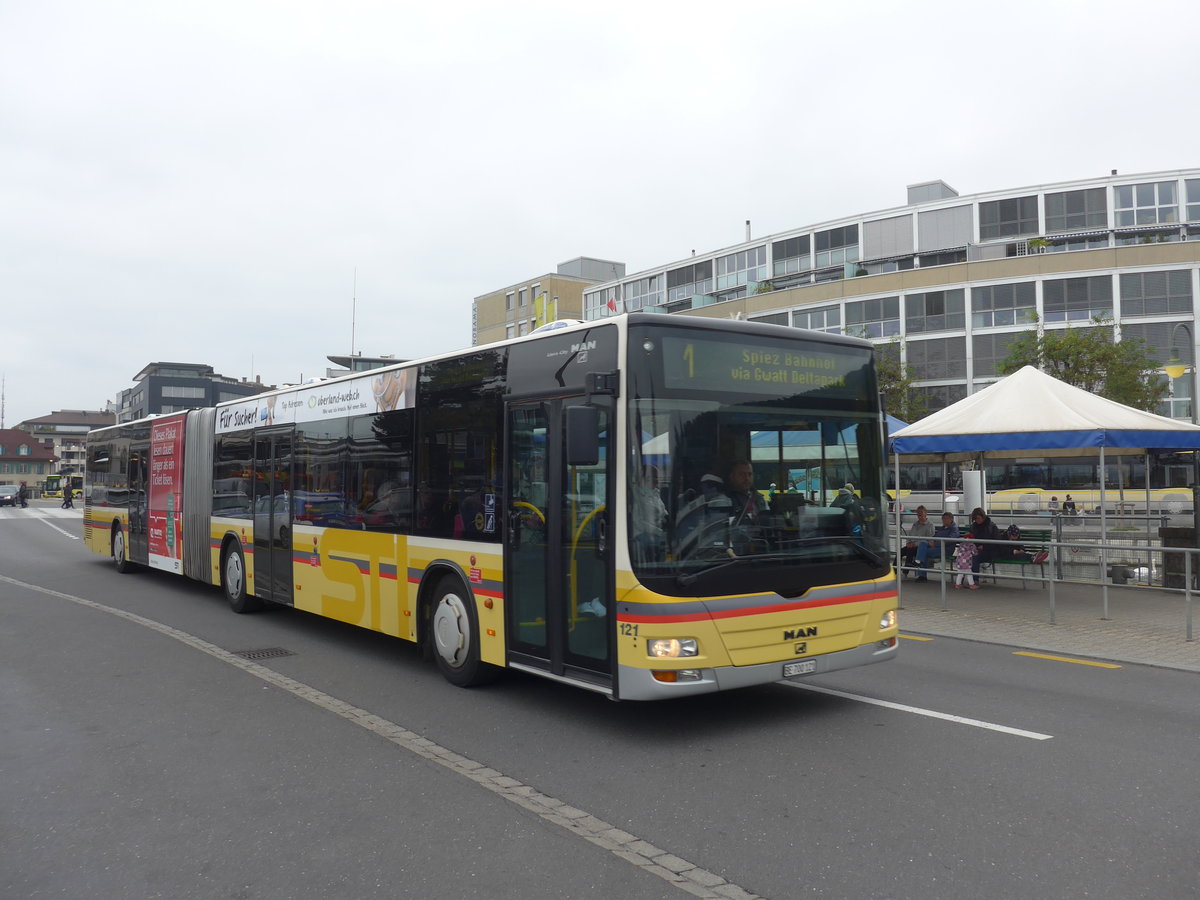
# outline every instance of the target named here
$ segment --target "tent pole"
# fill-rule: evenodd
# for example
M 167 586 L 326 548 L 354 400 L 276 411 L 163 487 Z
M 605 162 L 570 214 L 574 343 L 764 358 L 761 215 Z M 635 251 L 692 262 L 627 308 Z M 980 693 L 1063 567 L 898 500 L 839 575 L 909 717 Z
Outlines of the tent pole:
M 1151 480 L 1150 476 L 1151 458 L 1150 448 L 1146 448 L 1144 459 L 1144 478 L 1146 498 L 1145 519 L 1147 542 L 1146 568 L 1147 578 L 1147 586 L 1153 583 L 1151 577 L 1153 566 L 1153 528 L 1151 516 Z
M 898 570 L 900 559 L 900 551 L 903 543 L 901 535 L 900 470 L 899 455 L 893 448 L 892 452 L 894 471 L 894 493 L 895 497 L 893 506 L 894 512 L 896 551 L 895 559 Z M 896 570 L 896 575 L 898 583 L 903 581 L 904 573 Z
M 1104 445 L 1102 442 L 1099 449 L 1100 481 L 1100 530 L 1099 539 L 1100 561 L 1100 579 L 1102 587 L 1103 607 L 1102 619 L 1109 620 L 1108 572 L 1106 546 L 1107 540 L 1107 524 L 1105 511 L 1106 489 L 1106 467 Z

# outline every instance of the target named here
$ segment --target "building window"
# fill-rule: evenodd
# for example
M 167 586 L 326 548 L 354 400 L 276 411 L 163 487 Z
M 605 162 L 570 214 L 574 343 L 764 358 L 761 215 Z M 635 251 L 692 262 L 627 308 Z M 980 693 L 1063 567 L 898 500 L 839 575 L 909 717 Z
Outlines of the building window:
M 1036 313 L 1036 297 L 1035 284 L 1031 282 L 990 285 L 971 288 L 971 299 L 972 326 L 976 328 L 1022 324 L 1032 321 Z
M 1091 276 L 1086 277 L 1050 280 L 1045 281 L 1043 286 L 1044 318 L 1046 322 L 1086 322 L 1098 316 L 1113 315 L 1111 276 Z
M 956 385 L 924 386 L 914 386 L 912 390 L 924 400 L 925 408 L 931 413 L 951 405 L 967 396 L 965 383 Z
M 792 315 L 792 327 L 802 328 L 833 333 L 840 333 L 841 313 L 840 308 L 835 306 L 816 309 L 793 310 Z
M 161 389 L 161 397 L 196 399 L 204 399 L 206 396 L 206 389 L 202 386 L 195 387 L 164 385 Z
M 905 312 L 906 332 L 911 333 L 957 329 L 963 329 L 965 325 L 965 292 L 962 288 L 943 291 L 935 291 L 905 295 Z
M 1109 236 L 1106 232 L 1100 235 L 1076 236 L 1069 236 L 1053 239 L 1044 247 L 1044 252 L 1063 252 L 1094 249 L 1105 248 L 1109 246 Z
M 511 312 L 514 308 L 514 299 L 515 295 L 514 292 L 507 292 L 506 297 L 506 310 Z
M 672 302 L 690 299 L 695 295 L 704 295 L 711 294 L 713 289 L 713 264 L 711 259 L 699 262 L 666 272 L 667 294 L 667 301 Z
M 1104 188 L 1089 189 L 1045 194 L 1046 229 L 1047 233 L 1107 227 L 1106 193 Z
M 760 316 L 750 317 L 750 321 L 787 326 L 788 324 L 788 314 L 785 312 L 781 313 L 776 313 Z
M 1001 376 L 1000 366 L 1007 357 L 1012 344 L 1023 336 L 1021 332 L 982 334 L 974 335 L 972 340 L 973 374 L 976 379 L 997 377 Z
M 1117 227 L 1128 227 L 1140 225 L 1171 224 L 1178 223 L 1177 186 L 1175 181 L 1160 182 L 1118 186 L 1114 187 L 1114 204 Z
M 528 301 L 526 288 L 522 288 L 518 290 L 519 307 L 523 309 L 527 306 Z
M 1186 209 L 1187 221 L 1193 222 L 1200 221 L 1200 179 L 1186 179 L 1187 201 L 1187 205 Z
M 17 453 L 18 456 L 27 456 L 31 455 L 31 448 L 26 444 L 22 444 L 18 446 Z
M 513 323 L 506 326 L 506 338 L 511 338 L 516 336 L 516 327 Z
M 626 311 L 635 311 L 648 307 L 661 305 L 662 301 L 661 281 L 659 276 L 650 276 L 623 285 L 623 293 Z
M 950 338 L 906 342 L 906 351 L 908 372 L 914 380 L 935 380 L 966 377 L 966 352 L 965 337 Z
M 1164 315 L 1174 313 L 1191 313 L 1192 307 L 1191 272 L 1186 270 L 1167 271 L 1120 274 L 1121 317 Z
M 965 248 L 961 249 L 921 254 L 919 260 L 921 268 L 927 268 L 932 266 L 949 265 L 962 263 L 967 261 L 967 252 Z
M 777 277 L 807 271 L 812 268 L 810 252 L 810 238 L 807 234 L 772 243 L 773 274 Z
M 1028 196 L 979 203 L 980 241 L 988 241 L 1011 237 L 1038 233 L 1037 196 Z
M 716 291 L 720 291 L 745 285 L 751 282 L 758 282 L 766 279 L 766 245 L 717 258 L 716 262 L 717 266 Z
M 845 307 L 845 333 L 854 336 L 868 338 L 880 338 L 898 336 L 900 332 L 899 297 L 895 296 L 862 301 L 848 302 Z
M 814 238 L 816 254 L 816 267 L 820 268 L 853 262 L 859 260 L 858 226 L 855 224 L 816 233 Z

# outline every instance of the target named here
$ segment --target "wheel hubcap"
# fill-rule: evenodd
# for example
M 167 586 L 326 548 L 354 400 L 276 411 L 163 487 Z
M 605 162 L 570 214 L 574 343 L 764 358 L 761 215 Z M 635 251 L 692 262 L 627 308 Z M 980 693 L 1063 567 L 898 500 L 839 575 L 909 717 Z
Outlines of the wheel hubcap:
M 225 574 L 227 591 L 230 597 L 236 597 L 241 594 L 242 586 L 242 569 L 240 555 L 235 552 L 231 552 L 226 559 Z
M 124 562 L 124 543 L 123 532 L 119 531 L 114 535 L 112 552 L 114 561 L 118 563 Z
M 433 618 L 433 633 L 437 653 L 451 666 L 458 667 L 464 663 L 468 654 L 470 637 L 467 611 L 460 597 L 455 594 L 447 594 L 440 601 Z

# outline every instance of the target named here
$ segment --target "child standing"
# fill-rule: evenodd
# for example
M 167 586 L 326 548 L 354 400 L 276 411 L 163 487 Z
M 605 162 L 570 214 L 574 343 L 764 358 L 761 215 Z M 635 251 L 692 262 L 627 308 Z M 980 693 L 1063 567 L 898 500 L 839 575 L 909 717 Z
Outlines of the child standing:
M 956 571 L 955 582 L 955 588 L 961 588 L 965 585 L 970 589 L 978 589 L 978 585 L 975 581 L 975 576 L 972 570 L 975 559 L 978 553 L 977 545 L 969 541 L 961 541 L 955 550 L 954 563 Z

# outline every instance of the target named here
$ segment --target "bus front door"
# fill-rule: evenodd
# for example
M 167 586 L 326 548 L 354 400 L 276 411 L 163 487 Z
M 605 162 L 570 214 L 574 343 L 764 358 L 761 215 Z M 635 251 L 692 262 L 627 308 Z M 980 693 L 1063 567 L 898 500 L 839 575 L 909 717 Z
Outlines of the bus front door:
M 293 605 L 292 580 L 292 432 L 261 432 L 256 435 L 254 453 L 255 486 L 254 511 L 254 567 L 256 596 L 284 605 Z
M 584 397 L 511 404 L 508 409 L 507 447 L 509 496 L 505 589 L 510 663 L 605 688 L 611 687 L 615 633 L 611 613 L 613 593 L 609 506 L 612 458 L 607 437 L 611 430 L 611 408 L 607 397 L 593 398 L 592 405 L 599 406 L 600 459 L 596 465 L 567 465 L 564 435 L 565 409 L 585 403 Z

